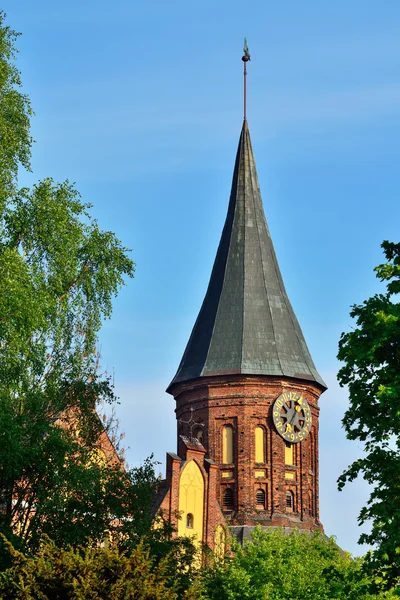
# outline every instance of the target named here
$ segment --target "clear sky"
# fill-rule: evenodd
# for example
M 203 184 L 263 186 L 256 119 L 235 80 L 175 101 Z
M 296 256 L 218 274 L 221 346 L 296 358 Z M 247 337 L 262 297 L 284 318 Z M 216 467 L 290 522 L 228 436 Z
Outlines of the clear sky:
M 248 80 L 248 117 L 265 209 L 287 290 L 316 364 L 330 389 L 321 397 L 320 454 L 321 518 L 327 534 L 335 534 L 341 547 L 359 554 L 357 514 L 368 493 L 363 481 L 350 484 L 343 493 L 336 492 L 336 478 L 360 451 L 357 443 L 346 441 L 340 422 L 347 404 L 346 391 L 337 387 L 337 345 L 341 332 L 350 329 L 349 308 L 382 288 L 371 270 L 383 259 L 379 244 L 385 239 L 399 242 L 400 218 L 400 39 L 399 34 L 400 4 L 398 0 L 306 1 L 169 0 L 130 1 L 78 0 L 2 0 L 11 27 L 22 32 L 18 64 L 35 111 L 33 173 L 22 177 L 21 184 L 29 184 L 45 176 L 74 181 L 102 227 L 116 232 L 137 262 L 136 276 L 117 298 L 112 320 L 106 323 L 101 335 L 103 367 L 113 374 L 121 403 L 118 409 L 130 464 L 137 464 L 152 452 L 162 462 L 166 451 L 175 451 L 176 435 L 173 399 L 164 392 L 176 370 L 205 293 L 227 208 L 235 154 L 242 121 L 242 38 L 246 35 L 252 57 Z

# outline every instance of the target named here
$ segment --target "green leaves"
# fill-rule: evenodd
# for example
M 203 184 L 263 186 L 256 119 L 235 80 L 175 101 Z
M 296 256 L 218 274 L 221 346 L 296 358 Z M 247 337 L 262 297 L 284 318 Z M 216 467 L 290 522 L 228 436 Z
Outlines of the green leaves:
M 31 110 L 28 98 L 20 93 L 20 76 L 14 64 L 16 34 L 4 24 L 4 14 L 0 12 L 0 532 L 14 543 L 0 547 L 0 570 L 12 562 L 11 570 L 0 574 L 0 598 L 46 598 L 50 597 L 93 598 L 179 598 L 190 585 L 194 547 L 190 540 L 172 539 L 172 530 L 168 524 L 152 529 L 151 504 L 156 483 L 153 463 L 150 459 L 141 466 L 126 473 L 96 413 L 98 402 L 115 402 L 114 390 L 107 376 L 99 372 L 98 333 L 104 319 L 111 317 L 113 300 L 127 279 L 133 277 L 134 265 L 126 249 L 112 232 L 102 230 L 74 186 L 67 181 L 58 184 L 48 177 L 30 188 L 17 189 L 18 168 L 28 168 L 32 141 L 29 134 Z M 116 545 L 111 551 L 101 550 L 99 545 L 111 536 Z M 127 554 L 119 553 L 117 547 L 126 549 Z M 54 542 L 44 544 L 48 536 Z
M 0 260 L 12 251 L 19 257 L 25 271 L 24 275 L 32 296 L 40 299 L 40 304 L 32 307 L 41 321 L 39 325 L 41 339 L 50 355 L 59 359 L 61 354 L 76 351 L 83 356 L 93 354 L 97 337 L 103 318 L 111 316 L 112 300 L 123 283 L 125 275 L 132 278 L 134 266 L 125 249 L 111 232 L 101 231 L 97 223 L 88 214 L 88 206 L 81 202 L 78 192 L 67 182 L 55 184 L 50 178 L 35 185 L 31 193 L 25 188 L 9 203 L 4 213 L 5 230 L 2 238 Z M 37 330 L 32 329 L 30 337 L 37 335 Z M 3 313 L 6 320 L 10 310 Z M 13 279 L 16 286 L 17 272 Z
M 28 96 L 20 92 L 21 84 L 20 75 L 14 63 L 16 53 L 15 44 L 18 34 L 9 27 L 4 25 L 5 17 L 4 12 L 0 11 L 0 143 L 0 213 L 9 195 L 15 188 L 19 166 L 29 169 L 32 140 L 30 133 L 30 118 L 33 114 Z
M 21 80 L 14 63 L 17 34 L 4 24 L 5 14 L 0 12 L 0 507 L 0 530 L 27 552 L 37 549 L 43 536 L 51 535 L 60 545 L 102 539 L 114 515 L 124 518 L 132 508 L 134 478 L 122 470 L 116 456 L 113 464 L 93 465 L 93 450 L 106 435 L 96 414 L 96 404 L 101 401 L 111 402 L 115 400 L 113 388 L 107 377 L 98 371 L 97 336 L 103 320 L 111 316 L 113 299 L 127 278 L 133 277 L 134 265 L 127 251 L 112 232 L 102 231 L 76 189 L 69 182 L 55 183 L 50 177 L 29 188 L 18 190 L 17 181 L 19 167 L 28 168 L 32 141 L 29 135 L 31 111 L 29 99 L 20 92 Z
M 207 598 L 218 600 L 262 600 L 302 600 L 306 598 L 330 599 L 335 600 L 354 598 L 361 600 L 376 598 L 390 598 L 390 594 L 377 592 L 370 593 L 371 580 L 363 571 L 363 562 L 340 550 L 333 539 L 329 539 L 319 532 L 309 533 L 302 533 L 295 531 L 288 533 L 281 530 L 265 530 L 257 529 L 253 532 L 252 539 L 243 548 L 234 543 L 234 554 L 226 558 L 225 564 L 218 563 L 203 575 Z
M 68 182 L 57 184 L 48 179 L 35 186 L 31 192 L 25 189 L 10 199 L 3 213 L 4 230 L 0 240 L 0 394 L 21 399 L 36 388 L 48 398 L 63 395 L 65 407 L 70 402 L 72 394 L 66 395 L 67 386 L 71 388 L 80 380 L 92 388 L 97 376 L 97 358 L 96 349 L 97 335 L 103 320 L 111 315 L 113 297 L 117 294 L 126 277 L 133 277 L 134 266 L 125 249 L 111 232 L 103 232 L 88 213 L 88 206 L 82 203 L 78 193 Z
M 347 385 L 349 390 L 349 406 L 343 418 L 343 424 L 348 438 L 364 442 L 364 456 L 352 464 L 341 476 L 338 481 L 339 489 L 360 474 L 374 487 L 369 499 L 359 516 L 360 524 L 371 523 L 371 533 L 361 535 L 360 542 L 376 545 L 368 560 L 368 567 L 379 571 L 381 579 L 389 585 L 400 581 L 400 558 L 396 550 L 400 543 L 400 412 L 399 408 L 400 388 L 400 304 L 396 298 L 400 290 L 400 245 L 384 241 L 382 245 L 387 261 L 375 269 L 378 278 L 386 283 L 386 294 L 377 294 L 358 306 L 354 306 L 350 314 L 356 321 L 356 328 L 340 337 L 338 358 L 344 363 L 337 376 L 341 386 Z
M 121 552 L 115 547 L 106 548 L 84 547 L 61 549 L 48 540 L 33 558 L 27 558 L 7 543 L 7 548 L 13 562 L 8 570 L 0 574 L 0 595 L 3 600 L 34 600 L 54 598 L 69 600 L 176 600 L 182 597 L 179 587 L 179 580 L 171 584 L 168 555 L 161 561 L 157 562 L 151 555 L 149 547 L 143 542 L 139 543 L 136 548 L 129 552 Z
M 389 281 L 387 288 L 390 295 L 400 293 L 400 244 L 391 243 L 387 241 L 385 241 L 381 244 L 388 262 L 378 266 L 375 269 L 378 278 L 382 281 Z

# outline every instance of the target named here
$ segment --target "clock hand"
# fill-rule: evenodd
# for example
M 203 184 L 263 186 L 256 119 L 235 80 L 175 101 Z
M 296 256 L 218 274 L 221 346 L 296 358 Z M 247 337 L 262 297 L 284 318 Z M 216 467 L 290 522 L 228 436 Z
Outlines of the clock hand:
M 288 409 L 286 417 L 286 432 L 290 432 L 289 433 L 293 432 L 294 424 L 294 422 L 296 419 L 297 414 L 294 406 L 290 408 L 288 408 Z
M 290 418 L 289 424 L 292 431 L 293 431 L 296 426 L 298 428 L 297 429 L 301 430 L 301 426 L 299 424 L 301 410 L 301 406 L 296 406 L 296 404 L 293 408 L 293 412 Z
M 293 409 L 293 412 L 290 420 L 290 424 L 293 424 L 298 414 L 298 411 L 296 410 L 296 406 L 293 406 L 292 411 Z

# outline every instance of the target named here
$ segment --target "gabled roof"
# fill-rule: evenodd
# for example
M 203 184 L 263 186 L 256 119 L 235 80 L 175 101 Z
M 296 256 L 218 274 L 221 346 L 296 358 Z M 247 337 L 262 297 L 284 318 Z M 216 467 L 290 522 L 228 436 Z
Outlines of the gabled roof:
M 302 332 L 287 295 L 265 217 L 248 126 L 246 119 L 243 124 L 236 158 L 230 199 L 227 216 L 205 298 L 177 372 L 167 391 L 176 383 L 202 377 L 226 374 L 242 374 L 284 376 L 315 382 L 325 389 L 325 384 L 316 369 L 308 349 Z

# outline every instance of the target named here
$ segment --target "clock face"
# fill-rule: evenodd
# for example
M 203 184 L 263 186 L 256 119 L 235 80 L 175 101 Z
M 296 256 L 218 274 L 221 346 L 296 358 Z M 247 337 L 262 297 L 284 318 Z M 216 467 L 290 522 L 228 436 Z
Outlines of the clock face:
M 273 418 L 274 424 L 279 434 L 287 441 L 291 443 L 295 443 L 304 440 L 310 431 L 312 420 L 311 412 L 308 403 L 300 393 L 289 391 L 281 394 L 274 403 L 273 408 Z

